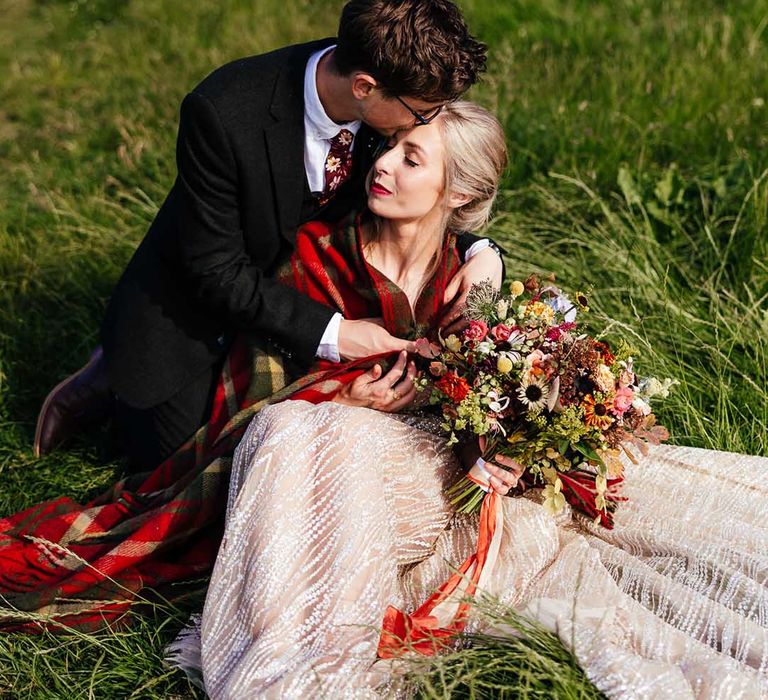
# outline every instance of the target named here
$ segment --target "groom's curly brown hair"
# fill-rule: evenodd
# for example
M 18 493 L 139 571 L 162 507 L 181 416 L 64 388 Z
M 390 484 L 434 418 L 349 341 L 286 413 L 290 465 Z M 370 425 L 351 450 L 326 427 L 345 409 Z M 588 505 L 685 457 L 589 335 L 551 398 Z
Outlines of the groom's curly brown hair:
M 486 46 L 472 37 L 459 9 L 450 0 L 350 0 L 343 9 L 338 32 L 338 44 L 333 56 L 336 70 L 344 75 L 361 70 L 376 79 L 388 97 L 411 96 L 430 102 L 444 102 L 456 99 L 478 80 L 486 65 Z

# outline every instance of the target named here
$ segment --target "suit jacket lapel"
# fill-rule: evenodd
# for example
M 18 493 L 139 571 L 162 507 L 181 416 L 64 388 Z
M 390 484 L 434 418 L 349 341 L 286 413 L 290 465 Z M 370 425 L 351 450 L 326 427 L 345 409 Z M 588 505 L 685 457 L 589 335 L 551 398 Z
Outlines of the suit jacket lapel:
M 332 38 L 297 46 L 295 51 L 284 65 L 276 81 L 270 107 L 270 111 L 276 122 L 264 129 L 281 234 L 293 244 L 299 222 L 305 179 L 304 156 L 304 77 L 307 61 L 314 52 L 333 43 Z
M 304 153 L 304 76 L 308 59 L 315 52 L 335 42 L 332 38 L 298 46 L 290 58 L 283 67 L 276 81 L 271 103 L 270 111 L 276 122 L 264 129 L 281 234 L 293 244 L 300 221 L 305 180 Z M 350 207 L 359 207 L 363 205 L 361 184 L 373 162 L 373 157 L 382 137 L 364 123 L 356 134 L 353 154 L 353 167 L 348 181 L 332 199 L 329 208 L 332 212 L 342 208 L 347 212 Z M 335 199 L 338 206 L 333 206 Z
M 304 174 L 303 145 L 304 130 L 287 122 L 273 125 L 265 129 L 265 133 L 281 234 L 290 242 L 294 241 L 302 204 Z

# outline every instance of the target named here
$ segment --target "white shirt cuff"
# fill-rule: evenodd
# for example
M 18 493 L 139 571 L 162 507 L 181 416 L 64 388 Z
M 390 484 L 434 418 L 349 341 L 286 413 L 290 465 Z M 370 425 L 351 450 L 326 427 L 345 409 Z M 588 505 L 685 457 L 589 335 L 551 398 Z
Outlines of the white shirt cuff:
M 316 354 L 317 358 L 328 360 L 334 362 L 340 362 L 338 343 L 340 327 L 340 323 L 342 319 L 342 315 L 337 312 L 333 316 L 329 322 L 321 338 Z
M 490 240 L 485 238 L 477 241 L 472 244 L 466 251 L 464 258 L 464 262 L 470 261 L 470 258 L 490 246 Z

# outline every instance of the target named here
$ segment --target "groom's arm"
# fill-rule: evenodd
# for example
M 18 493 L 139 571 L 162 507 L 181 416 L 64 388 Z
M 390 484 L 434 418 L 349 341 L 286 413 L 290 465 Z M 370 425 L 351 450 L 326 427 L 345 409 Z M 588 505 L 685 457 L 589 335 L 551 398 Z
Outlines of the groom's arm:
M 380 325 L 360 320 L 341 323 L 331 308 L 314 300 L 264 274 L 245 249 L 239 206 L 236 162 L 225 131 L 213 104 L 203 95 L 191 92 L 182 103 L 177 149 L 178 187 L 182 201 L 178 253 L 195 301 L 230 325 L 259 332 L 287 356 L 303 366 L 310 365 L 317 353 L 323 354 L 323 342 L 332 337 L 353 355 L 362 357 L 386 351 L 411 350 L 412 343 L 392 336 Z M 271 191 L 265 185 L 265 196 Z
M 446 333 L 459 332 L 466 323 L 463 312 L 466 295 L 473 284 L 489 279 L 500 289 L 504 274 L 502 252 L 492 241 L 465 233 L 466 238 L 465 242 L 469 249 L 459 253 L 464 263 L 462 267 L 448 286 L 444 297 L 445 311 L 439 323 Z M 371 333 L 381 332 L 368 322 L 344 320 L 338 312 L 325 329 L 317 354 L 325 359 L 337 362 L 341 359 L 355 359 L 380 352 L 379 345 L 372 343 Z
M 191 294 L 200 306 L 217 315 L 228 325 L 259 332 L 303 365 L 311 364 L 323 333 L 334 314 L 333 310 L 266 275 L 246 251 L 241 221 L 236 162 L 226 133 L 214 106 L 203 94 L 190 93 L 182 103 L 176 154 L 178 171 L 177 187 L 181 196 L 178 254 Z M 265 197 L 272 190 L 265 183 Z

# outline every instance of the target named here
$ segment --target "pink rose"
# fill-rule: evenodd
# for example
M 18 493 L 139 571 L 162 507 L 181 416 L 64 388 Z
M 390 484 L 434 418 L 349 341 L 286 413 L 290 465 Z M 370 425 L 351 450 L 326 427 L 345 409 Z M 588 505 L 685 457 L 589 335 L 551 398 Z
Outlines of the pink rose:
M 548 362 L 551 356 L 542 352 L 541 350 L 534 350 L 526 356 L 525 361 L 529 368 L 530 375 L 545 375 L 549 379 L 553 373 L 554 368 L 550 366 Z
M 535 349 L 530 353 L 526 356 L 526 363 L 530 366 L 536 366 L 540 364 L 544 360 L 545 356 L 543 352 L 539 349 Z
M 508 340 L 512 332 L 511 328 L 501 323 L 493 327 L 490 332 L 492 336 L 496 342 L 504 342 Z
M 472 320 L 464 331 L 464 338 L 468 341 L 480 342 L 485 338 L 488 333 L 488 327 L 486 323 L 480 320 Z
M 622 387 L 617 390 L 614 399 L 613 408 L 613 412 L 618 415 L 622 415 L 631 408 L 634 395 L 633 391 L 626 387 Z

